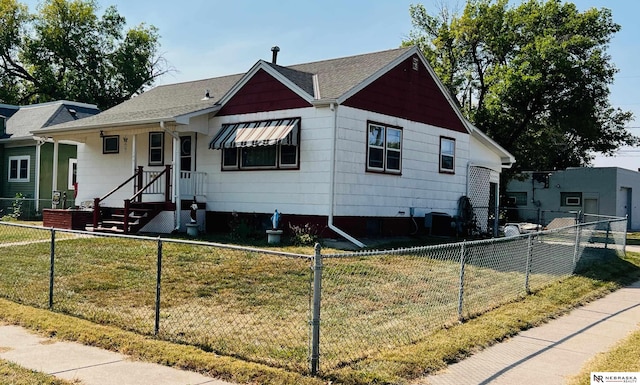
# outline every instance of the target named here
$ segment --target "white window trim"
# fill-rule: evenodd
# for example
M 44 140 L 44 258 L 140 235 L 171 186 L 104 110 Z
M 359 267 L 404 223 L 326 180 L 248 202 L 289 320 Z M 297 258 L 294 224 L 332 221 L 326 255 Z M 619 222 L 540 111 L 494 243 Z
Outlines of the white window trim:
M 149 147 L 148 162 L 149 166 L 160 166 L 164 165 L 164 160 L 165 142 L 164 144 L 165 139 L 164 132 L 149 132 Z M 152 150 L 160 150 L 161 159 L 158 161 L 152 161 L 151 156 Z M 152 136 L 159 135 L 161 139 L 160 146 L 152 146 Z
M 70 190 L 74 190 L 73 179 L 73 167 L 75 164 L 77 168 L 77 159 L 73 158 L 69 158 L 68 173 L 68 189 Z
M 22 156 L 10 156 L 8 159 L 8 167 L 7 174 L 9 182 L 15 182 L 26 183 L 30 182 L 30 155 L 24 155 Z M 20 178 L 20 164 L 22 160 L 27 160 L 27 174 L 26 178 Z M 17 174 L 17 178 L 11 178 L 11 164 L 13 160 L 18 162 Z
M 453 138 L 441 136 L 440 138 L 439 159 L 439 173 L 455 174 L 456 160 L 456 140 Z M 453 143 L 453 155 L 443 153 L 443 141 L 448 141 Z M 453 161 L 452 168 L 445 168 L 442 161 L 444 156 L 451 157 Z
M 581 198 L 577 196 L 569 196 L 565 197 L 565 206 L 581 206 L 582 202 L 581 203 Z
M 401 175 L 402 171 L 403 141 L 403 135 L 404 133 L 402 127 L 391 126 L 379 123 L 370 120 L 367 124 L 367 149 L 366 170 L 369 172 L 374 172 L 390 174 Z M 372 126 L 383 128 L 383 142 L 382 146 L 372 145 L 369 140 L 370 130 Z M 397 130 L 400 134 L 400 148 L 398 149 L 388 148 L 387 137 L 388 130 Z M 371 148 L 375 149 L 382 150 L 382 155 L 383 167 L 375 167 L 370 165 Z M 389 168 L 388 163 L 388 152 L 397 152 L 399 155 L 399 169 Z

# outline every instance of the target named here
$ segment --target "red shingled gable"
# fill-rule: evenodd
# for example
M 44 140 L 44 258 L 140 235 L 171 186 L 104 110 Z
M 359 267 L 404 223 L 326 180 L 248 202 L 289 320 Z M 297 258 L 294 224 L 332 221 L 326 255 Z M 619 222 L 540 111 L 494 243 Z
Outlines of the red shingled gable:
M 417 55 L 413 55 L 346 100 L 343 104 L 352 107 L 398 117 L 460 132 L 467 132 L 465 126 L 424 65 Z M 414 60 L 417 60 L 417 70 L 413 70 Z
M 265 71 L 260 69 L 244 84 L 240 90 L 229 99 L 217 114 L 219 116 L 271 111 L 298 108 L 310 107 L 311 105 L 301 97 Z

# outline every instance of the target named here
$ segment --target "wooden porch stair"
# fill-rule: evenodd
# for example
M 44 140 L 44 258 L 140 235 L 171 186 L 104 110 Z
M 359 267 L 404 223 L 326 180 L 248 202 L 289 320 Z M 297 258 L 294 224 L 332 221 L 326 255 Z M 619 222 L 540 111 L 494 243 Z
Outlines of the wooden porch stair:
M 94 199 L 93 216 L 93 221 L 91 227 L 87 226 L 87 231 L 121 233 L 128 234 L 137 232 L 163 210 L 175 210 L 175 206 L 170 200 L 170 179 L 171 165 L 166 165 L 164 170 L 156 173 L 150 180 L 144 182 L 144 172 L 143 167 L 139 166 L 134 174 L 114 189 L 102 197 Z M 133 181 L 134 193 L 130 199 L 124 199 L 124 204 L 123 208 L 102 207 L 100 203 L 117 191 L 128 185 L 128 184 Z M 164 188 L 162 192 L 164 196 L 164 201 L 160 202 L 142 202 L 142 194 L 150 188 L 154 193 L 158 193 L 155 189 L 155 183 L 161 181 L 164 175 Z
M 127 228 L 125 232 L 124 208 L 108 208 L 110 207 L 101 208 L 102 213 L 101 220 L 96 228 L 90 227 L 86 230 L 98 232 L 127 234 L 136 233 L 161 212 L 165 210 L 175 210 L 175 205 L 170 202 L 131 202 L 129 208 L 129 217 L 127 223 Z

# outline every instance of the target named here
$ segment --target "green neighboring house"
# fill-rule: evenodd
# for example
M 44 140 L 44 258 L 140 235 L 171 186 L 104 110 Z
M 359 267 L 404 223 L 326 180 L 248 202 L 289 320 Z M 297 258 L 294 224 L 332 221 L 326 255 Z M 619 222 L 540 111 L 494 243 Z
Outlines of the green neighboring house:
M 54 142 L 47 137 L 35 137 L 30 131 L 98 114 L 99 111 L 95 105 L 68 101 L 57 101 L 23 106 L 0 104 L 0 204 L 1 216 L 10 212 L 10 207 L 18 193 L 25 198 L 22 204 L 23 217 L 32 218 L 39 216 L 43 208 L 52 208 L 53 191 L 59 191 L 61 198 L 66 196 L 66 207 L 72 206 L 74 202 L 75 171 L 77 167 L 77 145 L 73 143 Z M 54 167 L 55 152 L 57 152 L 58 165 Z M 57 207 L 62 208 L 62 198 Z

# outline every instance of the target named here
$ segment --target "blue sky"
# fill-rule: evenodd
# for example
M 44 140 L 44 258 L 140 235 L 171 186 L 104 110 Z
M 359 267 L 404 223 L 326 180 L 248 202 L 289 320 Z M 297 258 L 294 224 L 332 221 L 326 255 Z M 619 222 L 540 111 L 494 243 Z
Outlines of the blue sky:
M 411 31 L 409 8 L 412 3 L 423 3 L 428 10 L 436 11 L 439 3 L 447 4 L 452 9 L 463 9 L 465 0 L 272 0 L 97 0 L 103 9 L 114 4 L 130 25 L 136 25 L 143 22 L 157 27 L 161 36 L 161 52 L 176 71 L 161 78 L 157 84 L 172 83 L 245 72 L 260 59 L 271 60 L 270 48 L 275 45 L 280 47 L 278 64 L 288 65 L 397 48 Z M 613 39 L 608 50 L 613 62 L 619 70 L 611 90 L 611 103 L 616 107 L 635 112 L 636 120 L 629 124 L 631 133 L 640 135 L 640 24 L 637 19 L 640 9 L 640 0 L 572 0 L 581 11 L 592 7 L 612 9 L 614 20 L 623 28 Z M 637 170 L 640 166 L 640 149 L 622 149 L 616 158 L 596 158 L 595 166 L 616 166 Z M 20 0 L 33 10 L 39 0 Z

